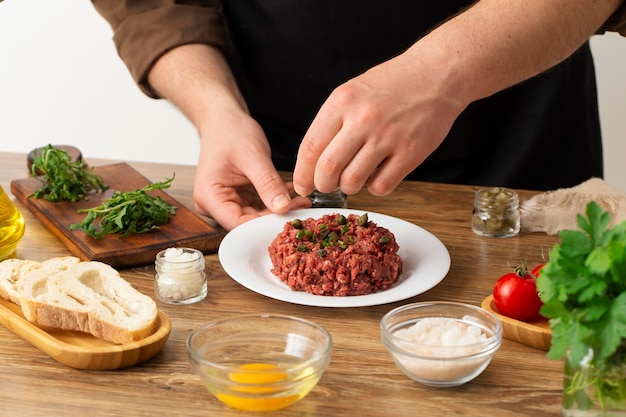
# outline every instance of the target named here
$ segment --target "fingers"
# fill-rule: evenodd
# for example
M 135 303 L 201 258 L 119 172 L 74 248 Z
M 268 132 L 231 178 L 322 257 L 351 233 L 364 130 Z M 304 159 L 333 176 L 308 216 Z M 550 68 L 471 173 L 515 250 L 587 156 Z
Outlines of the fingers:
M 387 195 L 393 191 L 411 171 L 413 168 L 411 161 L 396 161 L 396 158 L 392 156 L 381 163 L 373 172 L 368 179 L 366 184 L 368 190 L 372 195 L 379 196 L 383 196 Z
M 340 189 L 347 194 L 354 194 L 360 191 L 368 181 L 370 177 L 389 156 L 393 150 L 394 141 L 388 139 L 382 134 L 376 135 L 377 130 L 367 130 L 353 124 L 345 124 L 329 119 L 318 121 L 316 118 L 316 123 L 312 124 L 300 147 L 293 178 L 296 192 L 301 195 L 309 195 L 314 188 L 322 192 L 330 192 Z M 323 124 L 330 121 L 332 126 Z
M 342 120 L 339 116 L 332 103 L 327 102 L 322 107 L 309 128 L 304 137 L 299 148 L 293 175 L 294 191 L 301 196 L 307 196 L 311 194 L 318 185 L 326 189 L 323 192 L 329 192 L 335 189 L 327 189 L 328 184 L 316 184 L 314 178 L 316 171 L 318 160 L 331 141 L 341 129 L 342 125 Z M 324 167 L 324 169 L 334 171 L 338 169 L 338 166 L 334 166 L 331 158 L 329 166 Z
M 279 213 L 283 213 L 289 210 L 291 198 L 288 190 L 283 180 L 271 165 L 271 167 L 268 171 L 257 173 L 253 172 L 249 177 L 253 186 L 254 186 L 265 206 L 272 212 Z
M 407 136 L 397 128 L 396 113 L 400 107 L 395 100 L 395 96 L 375 92 L 367 85 L 359 81 L 350 81 L 334 90 L 322 107 L 304 137 L 299 149 L 293 176 L 296 192 L 301 195 L 308 195 L 315 189 L 324 192 L 332 192 L 339 188 L 347 194 L 355 194 L 365 185 L 370 177 L 378 168 L 396 149 L 400 142 L 397 137 L 407 140 Z

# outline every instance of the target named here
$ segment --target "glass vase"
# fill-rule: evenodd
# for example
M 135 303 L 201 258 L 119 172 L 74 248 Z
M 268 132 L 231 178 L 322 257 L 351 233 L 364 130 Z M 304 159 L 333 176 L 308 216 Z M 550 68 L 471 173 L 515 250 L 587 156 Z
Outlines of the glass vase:
M 596 364 L 592 361 L 584 360 L 579 364 L 571 364 L 566 355 L 564 367 L 563 408 L 563 416 L 568 417 L 626 417 L 626 358 L 624 350 L 620 349 L 617 353 L 600 364 Z

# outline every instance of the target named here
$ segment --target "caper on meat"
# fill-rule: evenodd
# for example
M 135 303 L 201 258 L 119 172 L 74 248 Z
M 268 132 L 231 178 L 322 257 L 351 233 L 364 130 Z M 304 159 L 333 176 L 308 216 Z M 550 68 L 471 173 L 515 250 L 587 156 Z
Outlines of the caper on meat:
M 296 229 L 302 229 L 303 225 L 301 220 L 299 219 L 294 219 L 291 223 L 293 228 Z
M 306 244 L 302 243 L 301 243 L 297 245 L 296 249 L 301 252 L 308 252 L 309 249 L 308 248 Z
M 339 214 L 336 218 L 336 221 L 338 225 L 345 225 L 347 220 L 346 221 L 346 217 L 344 215 Z
M 391 240 L 389 236 L 385 235 L 384 235 L 380 237 L 379 242 L 381 244 L 386 244 L 390 242 Z
M 367 225 L 368 221 L 368 214 L 366 213 L 360 216 L 359 217 L 357 222 L 358 226 L 363 226 Z

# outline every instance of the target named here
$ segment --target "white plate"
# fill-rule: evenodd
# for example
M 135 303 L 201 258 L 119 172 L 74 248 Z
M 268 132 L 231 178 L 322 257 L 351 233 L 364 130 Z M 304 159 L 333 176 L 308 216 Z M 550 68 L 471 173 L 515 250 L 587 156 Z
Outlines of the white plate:
M 409 222 L 382 214 L 367 211 L 369 219 L 393 232 L 400 248 L 398 253 L 403 261 L 403 271 L 397 283 L 387 290 L 372 294 L 357 296 L 319 296 L 300 291 L 293 291 L 270 272 L 272 264 L 267 250 L 272 241 L 282 230 L 285 223 L 294 219 L 318 218 L 326 214 L 336 213 L 346 215 L 353 213 L 361 215 L 366 212 L 347 209 L 312 208 L 288 212 L 283 215 L 267 215 L 242 224 L 228 233 L 221 242 L 218 252 L 219 258 L 223 268 L 233 279 L 248 289 L 271 298 L 302 305 L 326 307 L 358 307 L 384 304 L 406 299 L 422 293 L 432 288 L 444 279 L 451 265 L 449 253 L 441 241 L 425 230 Z

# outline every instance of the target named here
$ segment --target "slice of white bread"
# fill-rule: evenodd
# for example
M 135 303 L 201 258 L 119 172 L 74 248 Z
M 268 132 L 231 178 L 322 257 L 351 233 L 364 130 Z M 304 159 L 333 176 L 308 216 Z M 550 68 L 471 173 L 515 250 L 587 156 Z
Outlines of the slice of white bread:
M 26 275 L 31 271 L 38 269 L 44 269 L 52 271 L 65 270 L 71 266 L 79 263 L 81 259 L 71 256 L 51 258 L 41 262 L 11 258 L 0 262 L 0 298 L 10 301 L 16 304 L 20 305 L 19 288 L 20 279 Z
M 43 268 L 32 270 L 19 280 L 20 303 L 25 318 L 39 326 L 87 332 L 99 338 L 118 344 L 124 344 L 143 339 L 154 332 L 157 320 L 157 307 L 153 299 L 135 290 L 112 266 L 99 262 L 81 262 L 64 270 L 51 272 Z

